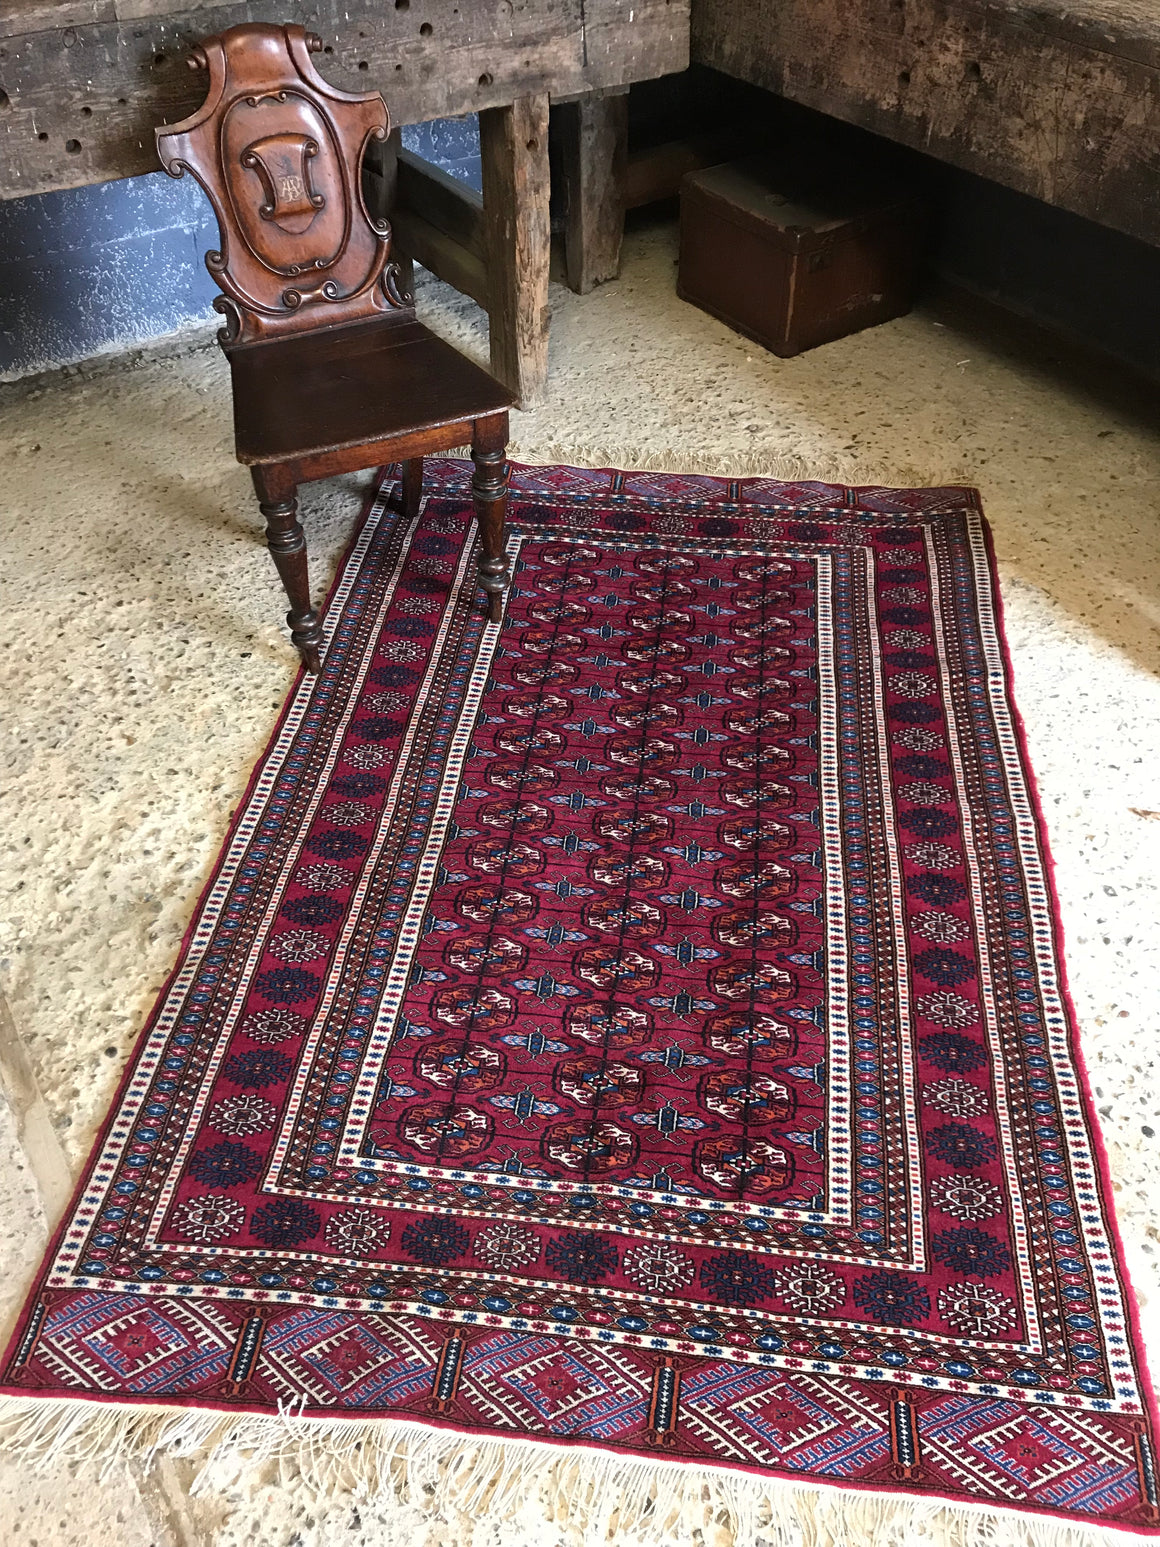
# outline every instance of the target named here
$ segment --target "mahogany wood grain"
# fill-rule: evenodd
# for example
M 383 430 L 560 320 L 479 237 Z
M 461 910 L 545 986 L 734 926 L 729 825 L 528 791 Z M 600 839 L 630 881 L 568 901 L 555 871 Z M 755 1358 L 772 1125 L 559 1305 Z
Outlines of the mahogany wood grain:
M 422 494 L 423 462 L 422 456 L 404 461 L 401 491 L 401 508 L 405 518 L 412 519 L 419 514 Z
M 512 395 L 482 369 L 428 330 L 409 313 L 400 316 L 230 349 L 237 455 L 245 463 L 293 460 L 321 451 L 349 446 L 371 446 L 381 439 L 467 421 L 508 408 Z
M 290 633 L 308 671 L 319 671 L 324 634 L 310 595 L 305 535 L 296 515 L 300 483 L 397 461 L 404 462 L 403 503 L 407 514 L 416 514 L 422 497 L 422 457 L 470 442 L 476 467 L 473 490 L 480 535 L 479 572 L 491 619 L 498 622 L 509 577 L 504 547 L 507 478 L 505 457 L 512 392 L 419 323 L 399 265 L 391 261 L 392 228 L 384 215 L 368 210 L 362 163 L 368 145 L 389 146 L 389 118 L 381 96 L 338 93 L 317 75 L 310 60 L 320 41 L 301 27 L 254 24 L 229 29 L 194 48 L 193 62 L 210 73 L 206 102 L 185 121 L 157 130 L 158 152 L 171 175 L 194 174 L 214 206 L 222 237 L 221 249 L 207 255 L 207 266 L 225 294 L 216 303 L 229 319 L 219 336 L 231 368 L 237 457 L 250 467 L 270 549 L 288 597 Z M 392 163 L 379 159 L 377 176 L 390 177 Z

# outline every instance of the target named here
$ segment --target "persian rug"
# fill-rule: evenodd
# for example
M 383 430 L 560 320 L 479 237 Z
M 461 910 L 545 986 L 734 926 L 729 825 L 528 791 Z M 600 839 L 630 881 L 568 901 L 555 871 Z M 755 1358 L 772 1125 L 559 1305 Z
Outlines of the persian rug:
M 1060 961 L 1057 909 L 1009 679 L 987 530 L 973 490 L 910 491 L 558 468 L 513 468 L 510 547 L 516 576 L 503 625 L 487 624 L 477 593 L 468 464 L 431 462 L 418 521 L 395 515 L 388 480 L 367 510 L 327 606 L 325 671 L 291 693 L 6 1355 L 2 1416 L 15 1449 L 48 1451 L 96 1423 L 101 1445 L 223 1442 L 266 1450 L 462 1457 L 474 1436 L 492 1474 L 538 1476 L 550 1443 L 663 1525 L 683 1487 L 773 1503 L 766 1541 L 798 1541 L 793 1502 L 808 1485 L 814 1541 L 828 1518 L 885 1520 L 900 1497 L 942 1508 L 957 1541 L 997 1540 L 994 1510 L 1017 1509 L 1052 1542 L 1078 1525 L 1158 1532 L 1155 1418 Z

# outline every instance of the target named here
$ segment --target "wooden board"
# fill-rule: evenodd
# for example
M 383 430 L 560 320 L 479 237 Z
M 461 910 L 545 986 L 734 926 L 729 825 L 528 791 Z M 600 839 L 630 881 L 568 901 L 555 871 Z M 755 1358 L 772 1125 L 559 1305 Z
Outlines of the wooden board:
M 1154 0 L 822 0 L 693 0 L 693 59 L 1136 237 L 1160 246 L 1160 5 Z
M 283 6 L 277 19 L 298 20 L 325 39 L 318 69 L 332 84 L 351 91 L 382 90 L 397 124 L 502 106 L 538 94 L 568 95 L 683 70 L 688 62 L 688 0 L 462 0 L 309 0 Z M 153 126 L 176 121 L 197 108 L 204 95 L 204 78 L 184 66 L 191 41 L 239 22 L 270 19 L 268 0 L 205 0 L 176 8 L 162 0 L 8 0 L 0 12 L 0 197 L 14 197 L 156 170 Z

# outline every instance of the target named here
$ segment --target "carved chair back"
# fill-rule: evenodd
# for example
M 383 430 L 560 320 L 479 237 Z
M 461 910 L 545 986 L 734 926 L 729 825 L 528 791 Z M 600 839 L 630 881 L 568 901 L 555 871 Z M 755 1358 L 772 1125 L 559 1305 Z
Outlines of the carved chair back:
M 205 39 L 193 52 L 189 65 L 209 72 L 208 93 L 202 107 L 188 119 L 156 130 L 157 151 L 165 171 L 177 178 L 190 171 L 207 194 L 219 223 L 220 248 L 205 255 L 208 269 L 225 294 L 213 303 L 229 319 L 219 335 L 224 347 L 365 319 L 393 310 L 411 311 L 396 265 L 390 263 L 391 227 L 369 216 L 362 196 L 361 167 L 368 143 L 388 137 L 390 115 L 380 94 L 350 95 L 331 86 L 316 73 L 310 56 L 321 49 L 321 39 L 298 25 L 245 24 Z

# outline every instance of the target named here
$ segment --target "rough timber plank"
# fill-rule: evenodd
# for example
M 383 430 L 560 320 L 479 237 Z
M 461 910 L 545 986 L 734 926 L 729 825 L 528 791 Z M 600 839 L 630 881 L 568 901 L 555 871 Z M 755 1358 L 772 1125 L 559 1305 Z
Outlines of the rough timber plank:
M 695 60 L 1160 246 L 1160 7 L 1155 0 L 825 0 L 694 0 L 692 47 Z
M 515 392 L 521 406 L 533 404 L 543 396 L 547 383 L 549 314 L 548 295 L 550 244 L 548 131 L 550 102 L 545 94 L 521 99 L 510 106 L 488 110 L 480 115 L 480 136 L 487 262 L 491 373 Z
M 631 7 L 612 0 L 464 0 L 455 8 L 439 0 L 414 0 L 402 9 L 386 0 L 311 0 L 286 10 L 325 39 L 317 67 L 334 84 L 349 90 L 381 89 L 398 124 L 490 108 L 542 93 L 574 94 L 682 70 L 688 62 L 688 0 L 635 0 Z M 170 8 L 163 0 L 69 0 L 57 7 L 44 0 L 16 0 L 0 10 L 0 198 L 92 183 L 156 169 L 152 129 L 189 114 L 204 97 L 204 79 L 183 66 L 191 41 L 239 22 L 270 19 L 267 0 L 206 0 Z

